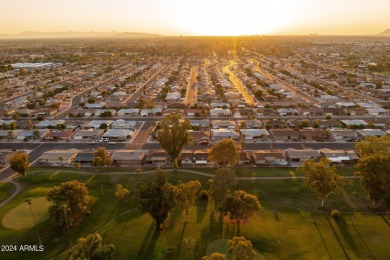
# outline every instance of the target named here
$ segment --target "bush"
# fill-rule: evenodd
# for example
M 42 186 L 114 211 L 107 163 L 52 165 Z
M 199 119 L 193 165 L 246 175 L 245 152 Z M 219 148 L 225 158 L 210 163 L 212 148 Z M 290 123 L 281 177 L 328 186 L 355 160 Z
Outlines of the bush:
M 341 216 L 341 212 L 338 210 L 332 210 L 331 212 L 331 216 L 335 218 L 337 218 Z
M 200 193 L 198 198 L 200 199 L 198 200 L 208 200 L 209 198 L 209 194 L 207 190 L 202 190 Z

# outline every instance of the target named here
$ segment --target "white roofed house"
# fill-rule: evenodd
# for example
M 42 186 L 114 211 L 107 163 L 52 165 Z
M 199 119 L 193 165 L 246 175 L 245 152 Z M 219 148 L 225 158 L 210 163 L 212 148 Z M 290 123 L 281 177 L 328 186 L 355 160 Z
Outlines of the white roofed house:
M 382 108 L 378 107 L 380 108 L 371 108 L 367 109 L 368 113 L 369 114 L 374 116 L 383 115 L 387 114 L 389 112 L 386 109 Z
M 277 109 L 277 110 L 279 114 L 279 115 L 283 116 L 292 115 L 298 115 L 299 113 L 300 112 L 296 109 L 286 108 L 280 108 L 282 109 Z
M 137 116 L 139 114 L 140 110 L 141 109 L 135 108 L 131 108 L 133 109 L 120 109 L 118 112 L 118 116 Z
M 140 111 L 140 115 L 143 117 L 148 116 L 152 116 L 162 114 L 162 107 L 154 107 L 156 108 L 141 109 Z
M 180 92 L 169 92 L 166 97 L 165 100 L 168 102 L 172 102 L 177 101 L 179 100 L 181 96 Z
M 130 136 L 130 139 L 134 132 L 132 130 L 122 129 L 110 129 L 101 136 L 104 138 L 108 138 L 109 140 L 126 141 Z
M 211 129 L 212 140 L 215 142 L 217 142 L 223 139 L 226 139 L 230 138 L 234 140 L 238 140 L 239 139 L 239 135 L 238 134 L 235 130 L 227 129 Z
M 269 132 L 265 129 L 240 129 L 241 134 L 246 141 L 264 140 L 268 140 L 270 137 L 270 136 Z
M 108 129 L 110 127 L 113 122 L 113 120 L 94 120 L 90 121 L 87 125 L 84 125 L 84 128 L 89 129 L 95 129 L 95 130 L 100 128 L 103 124 L 107 125 Z
M 77 155 L 80 150 L 74 149 L 69 149 L 67 150 L 53 150 L 45 152 L 44 152 L 38 160 L 38 163 L 43 164 L 50 164 L 53 166 L 66 165 L 70 165 L 73 161 Z
M 236 123 L 235 121 L 219 120 L 212 120 L 211 123 L 213 129 L 236 129 Z
M 387 134 L 383 131 L 378 129 L 363 129 L 361 130 L 356 130 L 357 133 L 364 138 L 367 137 L 371 137 L 373 136 L 380 137 L 384 135 L 386 135 Z
M 230 110 L 229 109 L 217 108 L 212 108 L 214 109 L 210 109 L 210 117 L 228 116 L 232 115 L 231 114 Z
M 122 119 L 118 119 L 111 124 L 111 128 L 114 129 L 135 129 L 136 123 L 136 121 L 127 121 Z

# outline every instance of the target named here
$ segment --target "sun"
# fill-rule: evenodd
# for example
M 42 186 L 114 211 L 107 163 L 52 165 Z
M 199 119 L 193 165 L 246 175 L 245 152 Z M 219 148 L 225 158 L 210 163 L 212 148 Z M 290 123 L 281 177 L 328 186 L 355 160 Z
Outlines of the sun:
M 183 1 L 181 10 L 182 12 L 179 19 L 181 27 L 196 35 L 244 35 L 265 34 L 274 33 L 289 25 L 294 18 L 294 13 L 287 3 L 279 1 L 254 1 L 250 0 L 236 1 L 219 1 L 217 0 L 208 2 L 201 0 L 199 1 Z

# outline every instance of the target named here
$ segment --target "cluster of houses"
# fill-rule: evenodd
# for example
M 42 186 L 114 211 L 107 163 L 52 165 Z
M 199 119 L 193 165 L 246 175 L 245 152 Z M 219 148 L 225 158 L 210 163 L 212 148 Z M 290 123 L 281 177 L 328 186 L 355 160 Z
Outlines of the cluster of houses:
M 96 141 L 100 138 L 106 141 L 126 141 L 132 137 L 137 128 L 137 121 L 128 121 L 121 119 L 117 120 L 93 120 L 80 125 L 70 124 L 65 124 L 65 120 L 44 120 L 35 125 L 33 129 L 0 130 L 0 139 L 11 141 L 13 140 L 22 141 L 36 140 L 37 141 L 69 141 L 73 140 L 78 141 Z
M 321 149 L 317 150 L 309 149 L 303 149 L 299 150 L 290 148 L 283 150 L 279 149 L 271 150 L 259 150 L 241 151 L 239 160 L 236 166 L 284 166 L 297 167 L 299 163 L 309 159 L 328 158 L 333 164 L 344 165 L 353 165 L 358 162 L 359 156 L 354 150 L 341 150 Z M 158 167 L 171 166 L 171 160 L 164 150 L 134 150 L 118 149 L 109 151 L 114 165 L 121 167 L 130 167 L 151 166 Z M 82 166 L 90 166 L 94 159 L 93 151 L 85 151 L 73 149 L 67 150 L 56 150 L 46 151 L 39 159 L 37 163 L 42 165 L 59 166 L 74 166 L 77 162 Z M 200 150 L 183 150 L 179 162 L 182 167 L 194 167 L 198 166 L 209 167 L 216 167 L 217 165 L 209 160 L 209 156 L 210 149 L 204 149 Z

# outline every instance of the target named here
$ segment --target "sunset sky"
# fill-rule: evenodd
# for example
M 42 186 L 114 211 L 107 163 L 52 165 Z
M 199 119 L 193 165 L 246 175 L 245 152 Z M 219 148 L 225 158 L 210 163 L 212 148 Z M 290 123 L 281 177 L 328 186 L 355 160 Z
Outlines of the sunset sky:
M 390 28 L 390 0 L 384 0 L 255 0 L 242 0 L 238 1 L 222 0 L 120 0 L 0 0 L 0 34 L 13 34 L 25 31 L 42 31 L 46 32 L 67 31 L 119 31 L 155 33 L 166 35 L 237 35 L 260 34 L 303 34 L 316 33 L 324 35 L 341 34 L 345 35 L 368 34 L 375 34 Z

